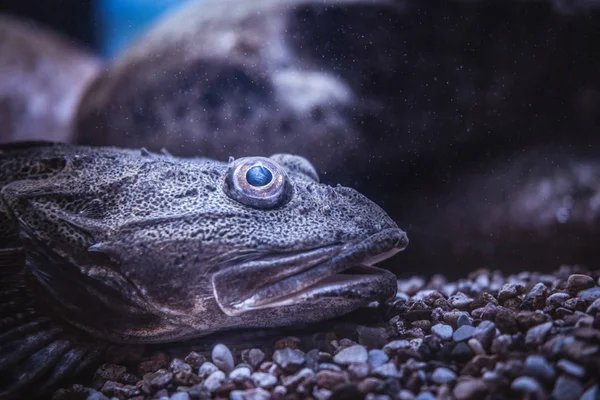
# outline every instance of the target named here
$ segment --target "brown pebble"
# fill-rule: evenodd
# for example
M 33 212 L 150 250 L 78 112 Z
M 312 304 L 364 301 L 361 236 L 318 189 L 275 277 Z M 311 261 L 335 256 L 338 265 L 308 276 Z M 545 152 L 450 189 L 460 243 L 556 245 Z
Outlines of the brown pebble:
M 473 310 L 479 308 L 484 307 L 489 304 L 498 305 L 498 302 L 494 296 L 489 293 L 485 292 L 482 292 L 477 296 L 471 304 L 471 310 Z
M 482 398 L 486 391 L 486 386 L 484 382 L 480 380 L 474 379 L 469 379 L 458 382 L 453 391 L 453 393 L 457 400 L 469 400 L 478 398 Z
M 366 393 L 373 392 L 384 382 L 380 379 L 372 377 L 368 377 L 361 381 L 358 385 L 358 390 L 362 393 Z
M 316 381 L 318 386 L 324 388 L 329 389 L 333 389 L 337 386 L 341 384 L 346 383 L 348 380 L 343 372 L 339 372 L 327 370 L 320 370 L 316 375 Z
M 571 294 L 575 294 L 582 290 L 591 288 L 595 286 L 594 279 L 588 275 L 578 274 L 574 274 L 568 277 L 566 288 Z

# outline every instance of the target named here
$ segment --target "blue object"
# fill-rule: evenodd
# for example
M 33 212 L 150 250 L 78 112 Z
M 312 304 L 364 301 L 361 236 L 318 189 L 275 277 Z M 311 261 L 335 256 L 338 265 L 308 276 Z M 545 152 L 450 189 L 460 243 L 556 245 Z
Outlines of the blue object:
M 192 0 L 97 0 L 94 3 L 95 7 L 96 35 L 101 54 L 106 58 L 113 58 L 127 46 L 136 37 L 146 29 L 159 17 L 167 11 L 174 7 Z M 193 0 L 199 2 L 204 0 Z
M 258 165 L 260 166 L 255 166 L 251 168 L 247 171 L 246 178 L 249 184 L 253 186 L 258 187 L 264 186 L 268 184 L 272 181 L 273 176 L 271 172 L 268 168 Z

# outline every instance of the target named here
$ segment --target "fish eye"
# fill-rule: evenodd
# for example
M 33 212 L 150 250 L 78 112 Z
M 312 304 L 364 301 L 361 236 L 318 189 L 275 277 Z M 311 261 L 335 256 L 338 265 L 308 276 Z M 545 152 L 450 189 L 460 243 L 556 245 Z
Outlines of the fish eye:
M 227 196 L 240 203 L 252 207 L 265 209 L 280 206 L 289 200 L 292 188 L 287 175 L 283 167 L 268 158 L 262 157 L 245 157 L 234 161 L 230 166 L 225 182 L 225 192 Z
M 271 171 L 267 168 L 261 165 L 256 165 L 247 170 L 246 179 L 249 184 L 255 187 L 259 187 L 264 186 L 268 184 L 272 181 L 273 177 Z

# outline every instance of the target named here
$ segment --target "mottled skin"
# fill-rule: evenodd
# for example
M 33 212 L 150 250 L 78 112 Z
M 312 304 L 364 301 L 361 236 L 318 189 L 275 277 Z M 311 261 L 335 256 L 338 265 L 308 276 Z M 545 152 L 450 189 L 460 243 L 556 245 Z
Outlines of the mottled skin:
M 224 329 L 244 327 L 270 327 L 318 321 L 340 315 L 370 302 L 395 295 L 395 276 L 387 271 L 368 266 L 405 248 L 408 242 L 405 233 L 376 205 L 351 188 L 322 185 L 312 165 L 302 157 L 280 154 L 267 159 L 247 158 L 226 163 L 205 159 L 183 159 L 141 151 L 45 144 L 0 147 L 0 292 L 10 308 L 2 306 L 2 322 L 13 321 L 0 326 L 0 337 L 11 337 L 26 324 L 47 319 L 48 326 L 32 328 L 30 335 L 19 335 L 12 342 L 32 342 L 28 352 L 9 341 L 0 351 L 0 372 L 10 377 L 14 364 L 26 365 L 39 351 L 43 351 L 45 370 L 32 373 L 29 380 L 58 380 L 65 365 L 74 370 L 76 363 L 63 357 L 82 348 L 70 335 L 78 333 L 108 343 L 159 343 L 201 336 Z M 270 207 L 248 206 L 231 194 L 234 166 L 252 162 L 271 164 L 274 175 L 284 182 L 282 200 Z M 13 382 L 0 380 L 0 393 L 14 393 Z M 30 310 L 29 315 L 15 317 L 20 307 Z M 50 329 L 56 330 L 54 337 L 46 338 Z

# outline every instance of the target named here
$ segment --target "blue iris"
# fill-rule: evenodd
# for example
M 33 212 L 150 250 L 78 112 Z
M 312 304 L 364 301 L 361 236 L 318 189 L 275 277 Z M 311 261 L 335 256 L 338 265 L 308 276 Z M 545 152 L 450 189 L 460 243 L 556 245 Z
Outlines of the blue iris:
M 247 171 L 246 178 L 248 183 L 253 186 L 257 187 L 264 186 L 268 184 L 272 181 L 273 176 L 270 170 L 263 166 L 258 165 L 251 168 Z

